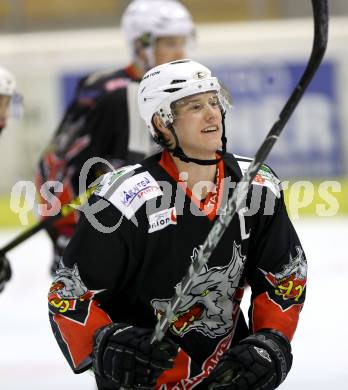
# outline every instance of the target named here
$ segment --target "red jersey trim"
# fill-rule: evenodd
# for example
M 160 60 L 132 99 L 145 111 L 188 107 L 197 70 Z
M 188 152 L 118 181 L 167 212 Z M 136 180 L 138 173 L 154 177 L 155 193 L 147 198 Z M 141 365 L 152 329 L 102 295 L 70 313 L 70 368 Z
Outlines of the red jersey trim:
M 61 336 L 64 341 L 65 342 L 75 369 L 79 369 L 79 367 L 91 355 L 93 347 L 93 338 L 96 330 L 111 323 L 112 322 L 109 316 L 97 306 L 97 302 L 92 301 L 90 305 L 88 316 L 84 324 L 79 323 L 71 319 L 55 314 L 53 318 L 58 327 Z
M 295 304 L 284 310 L 270 298 L 267 292 L 264 292 L 256 297 L 253 302 L 252 314 L 253 332 L 255 332 L 261 329 L 266 328 L 275 329 L 281 332 L 291 341 L 295 333 L 299 318 L 299 315 L 303 305 L 301 304 Z
M 179 173 L 170 153 L 167 151 L 163 151 L 159 164 L 180 186 L 186 195 L 196 206 L 199 210 L 207 216 L 209 220 L 213 221 L 221 204 L 223 198 L 224 176 L 224 163 L 222 159 L 217 165 L 216 190 L 215 192 L 209 192 L 206 197 L 202 202 L 194 196 L 191 191 L 187 186 L 186 182 L 180 180 Z
M 174 362 L 174 366 L 172 369 L 164 371 L 158 379 L 156 383 L 155 389 L 158 390 L 164 385 L 166 390 L 170 390 L 177 386 L 177 383 L 184 379 L 190 378 L 190 370 L 191 358 L 180 348 L 178 354 L 176 357 Z
M 125 69 L 126 74 L 133 80 L 138 80 L 140 79 L 138 75 L 134 65 L 133 64 L 129 64 Z

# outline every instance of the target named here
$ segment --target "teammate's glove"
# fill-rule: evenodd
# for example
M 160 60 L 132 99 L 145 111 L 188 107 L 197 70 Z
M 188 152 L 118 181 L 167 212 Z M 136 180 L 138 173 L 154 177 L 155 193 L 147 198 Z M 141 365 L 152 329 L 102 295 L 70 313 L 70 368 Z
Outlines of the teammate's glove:
M 292 362 L 292 356 L 290 344 L 286 337 L 276 330 L 262 330 L 244 339 L 238 344 L 232 347 L 223 355 L 218 364 L 205 381 L 206 387 L 210 390 L 271 390 L 275 389 L 283 382 L 291 368 Z
M 173 367 L 175 357 L 178 351 L 178 346 L 166 336 L 160 343 L 149 344 L 153 330 L 131 326 L 126 324 L 122 324 L 113 323 L 98 330 L 95 335 L 93 353 L 93 368 L 103 386 L 114 389 L 124 388 L 141 389 L 153 389 L 159 376 L 165 371 Z
M 3 291 L 4 287 L 6 282 L 10 280 L 12 274 L 10 264 L 6 257 L 5 256 L 1 256 L 0 259 L 0 292 Z

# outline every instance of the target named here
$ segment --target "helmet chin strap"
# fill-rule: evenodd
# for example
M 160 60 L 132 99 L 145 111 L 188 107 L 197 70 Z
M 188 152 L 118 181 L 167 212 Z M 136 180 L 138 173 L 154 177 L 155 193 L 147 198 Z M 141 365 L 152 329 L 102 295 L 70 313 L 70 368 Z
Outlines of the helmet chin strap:
M 173 135 L 175 140 L 176 146 L 172 149 L 167 148 L 173 155 L 173 156 L 177 157 L 182 161 L 187 163 L 191 162 L 195 163 L 199 165 L 214 165 L 218 163 L 222 160 L 225 153 L 226 153 L 226 149 L 227 139 L 225 135 L 225 115 L 223 112 L 222 116 L 222 120 L 223 130 L 221 139 L 222 141 L 222 149 L 219 153 L 220 157 L 216 159 L 210 159 L 206 160 L 193 158 L 186 155 L 182 148 L 180 146 L 178 138 L 174 128 L 171 123 L 168 127 Z

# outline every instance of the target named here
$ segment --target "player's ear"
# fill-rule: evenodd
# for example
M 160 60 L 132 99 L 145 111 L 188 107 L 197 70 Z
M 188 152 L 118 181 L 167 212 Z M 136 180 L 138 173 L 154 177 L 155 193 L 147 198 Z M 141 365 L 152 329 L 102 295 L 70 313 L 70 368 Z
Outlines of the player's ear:
M 147 63 L 147 56 L 146 51 L 143 44 L 142 43 L 138 38 L 134 43 L 134 51 L 137 57 L 143 62 Z
M 167 128 L 162 119 L 158 114 L 155 114 L 152 119 L 155 130 L 159 137 L 163 139 L 165 145 L 169 147 L 170 147 L 176 144 L 175 143 L 172 132 Z
M 157 114 L 156 113 L 153 117 L 153 122 L 156 128 L 163 133 L 164 132 L 167 130 L 168 132 L 168 130 L 164 123 L 163 122 L 162 118 Z

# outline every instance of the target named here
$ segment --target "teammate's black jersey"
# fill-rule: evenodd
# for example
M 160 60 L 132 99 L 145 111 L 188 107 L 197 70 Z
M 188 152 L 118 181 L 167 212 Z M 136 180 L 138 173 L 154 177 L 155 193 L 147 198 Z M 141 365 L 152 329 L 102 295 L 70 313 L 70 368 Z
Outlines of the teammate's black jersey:
M 137 112 L 133 115 L 134 108 L 129 107 L 138 104 L 133 96 L 138 87 L 138 83 L 133 68 L 129 67 L 117 71 L 93 73 L 81 79 L 79 83 L 73 100 L 69 106 L 52 140 L 44 152 L 40 160 L 36 177 L 38 191 L 46 181 L 58 181 L 63 183 L 63 190 L 53 194 L 59 199 L 62 204 L 69 203 L 80 194 L 79 183 L 79 176 L 82 168 L 88 159 L 96 157 L 105 159 L 115 168 L 134 163 L 143 159 L 148 151 L 142 142 L 137 139 L 132 141 L 132 137 L 138 137 L 138 133 L 150 140 L 145 124 L 139 130 L 140 120 L 135 124 Z M 92 163 L 87 176 L 87 186 L 102 173 L 110 170 L 104 163 Z M 55 226 L 74 225 L 77 220 L 77 214 L 73 212 L 71 216 L 59 221 Z M 137 150 L 133 149 L 134 144 L 140 145 Z M 40 199 L 45 203 L 51 199 Z M 130 130 L 132 121 L 132 135 Z
M 227 154 L 218 165 L 215 189 L 203 200 L 198 200 L 181 180 L 169 152 L 164 152 L 146 160 L 140 165 L 128 167 L 105 175 L 65 252 L 63 261 L 50 290 L 49 297 L 50 317 L 53 330 L 61 349 L 75 372 L 84 371 L 91 363 L 92 338 L 96 329 L 111 322 L 120 322 L 142 327 L 153 328 L 191 263 L 195 260 L 199 248 L 207 236 L 223 205 L 251 161 Z M 180 346 L 174 368 L 163 373 L 157 383 L 157 389 L 189 389 L 201 381 L 216 364 L 223 352 L 248 334 L 263 328 L 278 329 L 291 340 L 294 333 L 305 296 L 306 276 L 306 259 L 297 235 L 288 217 L 278 179 L 267 166 L 262 165 L 248 194 L 248 199 L 228 227 L 209 260 L 184 298 L 168 333 Z M 248 328 L 239 307 L 246 284 L 251 286 L 252 295 Z

